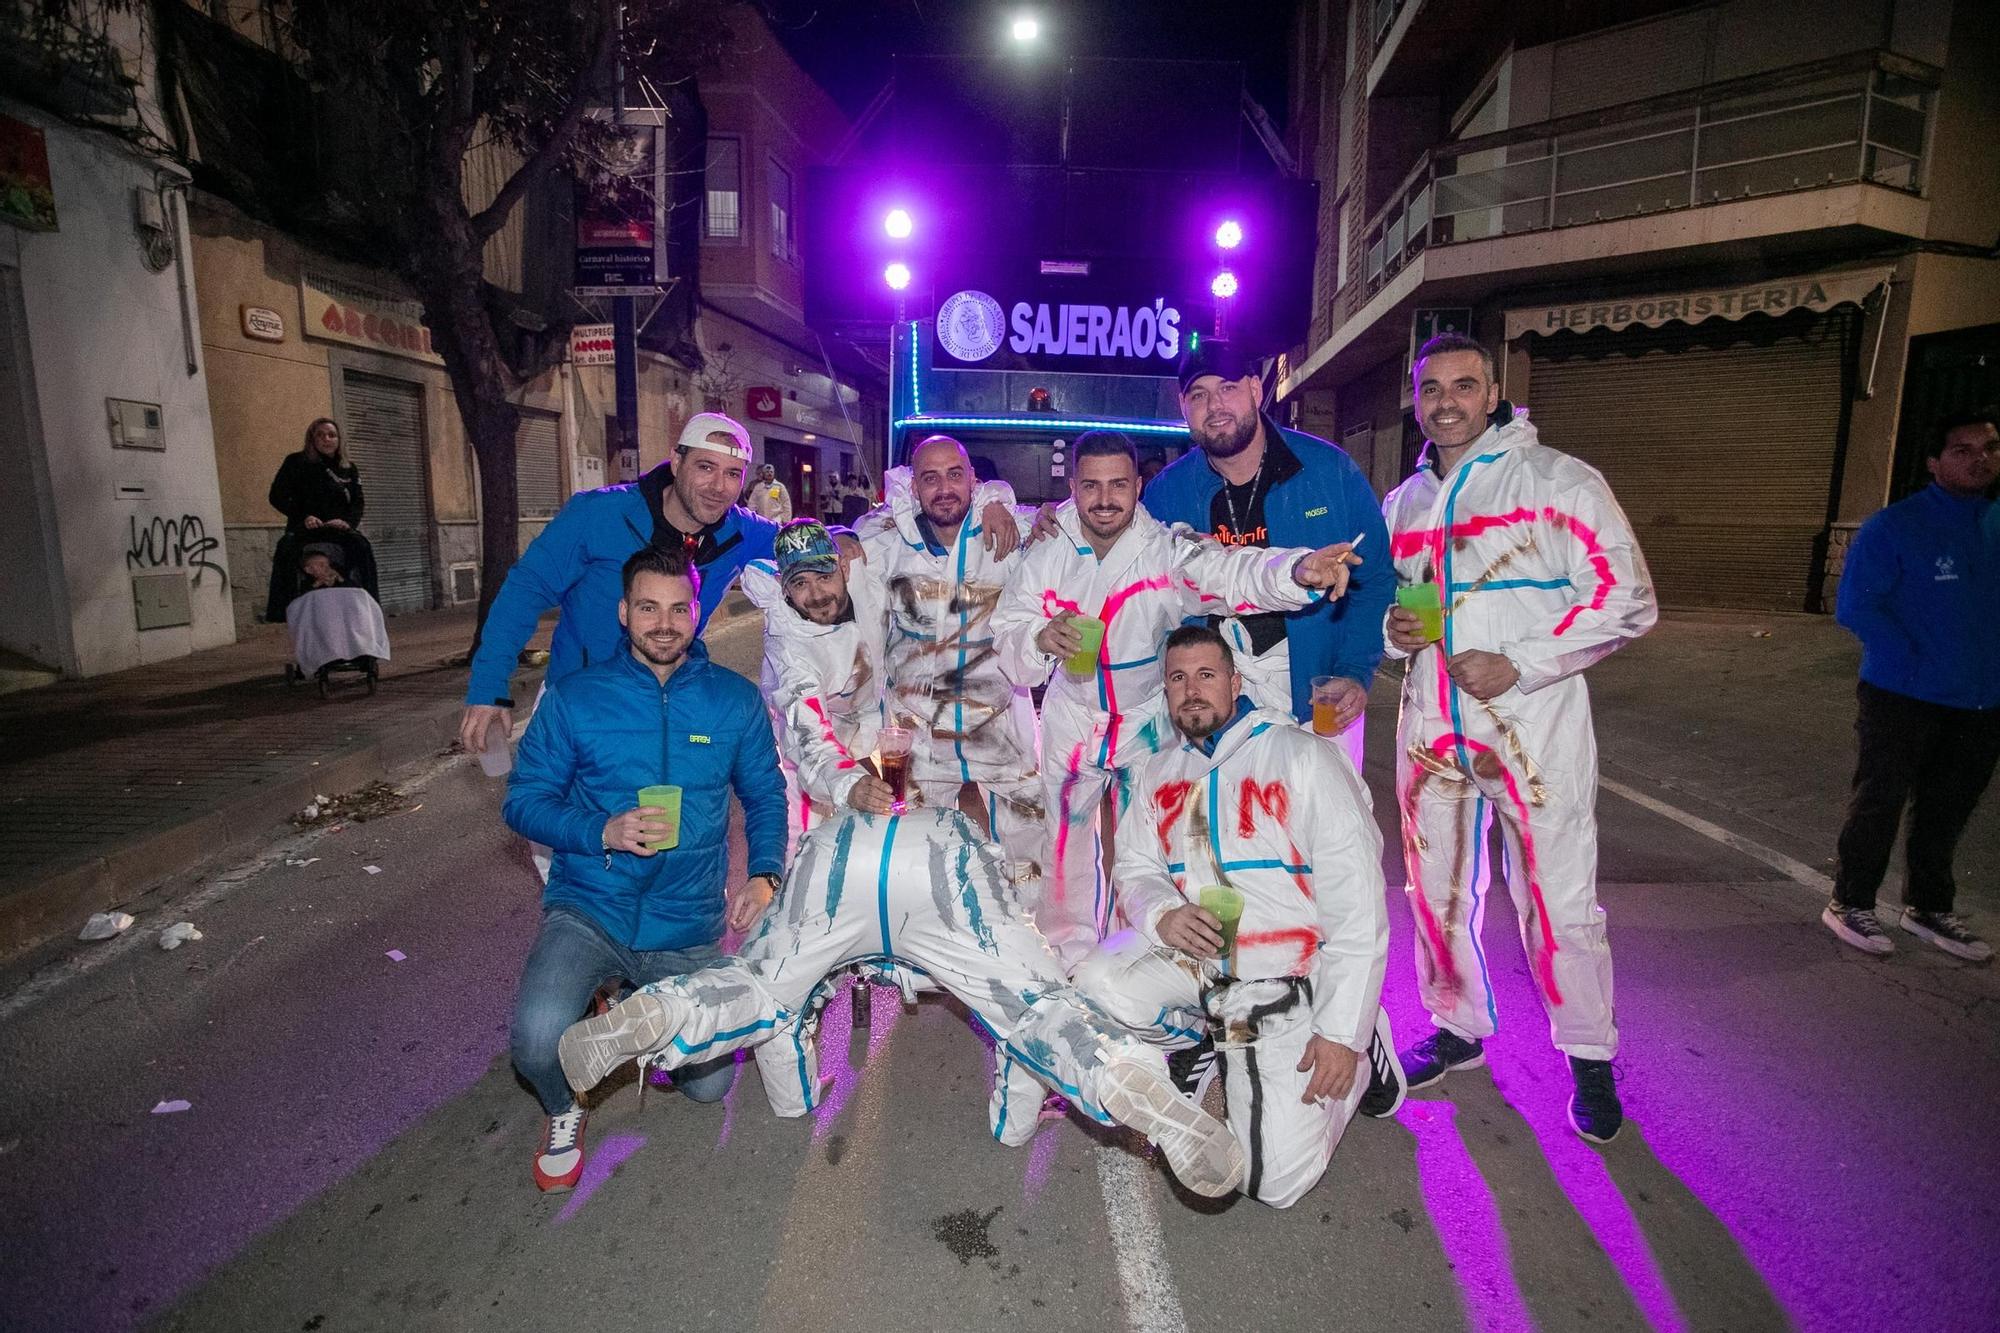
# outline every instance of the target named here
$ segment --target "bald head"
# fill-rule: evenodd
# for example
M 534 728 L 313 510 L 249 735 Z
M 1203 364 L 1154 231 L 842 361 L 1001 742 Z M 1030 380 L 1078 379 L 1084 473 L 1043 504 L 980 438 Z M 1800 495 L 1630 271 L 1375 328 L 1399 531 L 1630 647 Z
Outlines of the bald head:
M 968 511 L 973 483 L 973 474 L 968 455 L 962 444 L 948 435 L 934 435 L 919 443 L 911 458 L 912 488 L 919 507 L 942 541 L 948 542 L 954 538 Z

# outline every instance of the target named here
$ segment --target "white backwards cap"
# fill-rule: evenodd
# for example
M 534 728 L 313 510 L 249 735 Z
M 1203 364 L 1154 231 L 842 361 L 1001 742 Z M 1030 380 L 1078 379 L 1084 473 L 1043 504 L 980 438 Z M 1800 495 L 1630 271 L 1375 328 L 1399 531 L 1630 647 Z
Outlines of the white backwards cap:
M 682 450 L 703 450 L 723 454 L 748 464 L 752 458 L 752 446 L 750 436 L 743 425 L 727 415 L 702 411 L 689 419 L 679 436 L 678 448 Z M 712 440 L 711 435 L 726 435 L 727 441 Z

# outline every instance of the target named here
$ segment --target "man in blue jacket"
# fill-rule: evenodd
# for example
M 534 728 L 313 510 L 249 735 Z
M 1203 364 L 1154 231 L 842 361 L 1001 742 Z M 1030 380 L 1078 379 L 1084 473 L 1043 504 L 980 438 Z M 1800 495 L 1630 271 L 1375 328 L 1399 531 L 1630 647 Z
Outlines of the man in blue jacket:
M 1292 612 L 1209 618 L 1230 643 L 1252 704 L 1277 709 L 1305 722 L 1311 715 L 1313 677 L 1329 676 L 1344 744 L 1358 771 L 1361 763 L 1362 718 L 1370 685 L 1383 652 L 1382 625 L 1396 585 L 1378 499 L 1357 465 L 1339 448 L 1309 435 L 1280 428 L 1261 411 L 1262 381 L 1253 362 L 1225 342 L 1203 339 L 1178 363 L 1179 400 L 1196 448 L 1164 469 L 1144 489 L 1144 505 L 1163 524 L 1184 523 L 1229 545 L 1324 547 L 1335 542 L 1354 541 L 1360 557 L 1345 597 Z
M 511 729 L 513 717 L 509 681 L 520 653 L 547 609 L 560 608 L 545 679 L 551 685 L 577 669 L 624 654 L 626 646 L 614 613 L 620 597 L 620 572 L 628 557 L 649 543 L 688 552 L 701 579 L 698 634 L 742 567 L 753 559 L 769 559 L 777 525 L 736 505 L 753 451 L 747 429 L 724 414 L 703 412 L 692 417 L 682 431 L 671 465 L 663 463 L 634 482 L 574 495 L 512 567 L 488 613 L 472 663 L 459 736 L 464 749 L 479 753 L 494 720 Z
M 1926 447 L 1932 486 L 1879 512 L 1862 526 L 1848 549 L 1839 588 L 1837 619 L 1863 642 L 1856 727 L 1859 756 L 1849 809 L 1839 840 L 1835 892 L 1821 919 L 1843 941 L 1870 954 L 1888 954 L 1894 946 L 1875 916 L 1876 894 L 1886 872 L 1905 803 L 1912 804 L 1902 929 L 1971 962 L 1990 960 L 1993 950 L 1954 913 L 1953 858 L 1957 843 L 2000 759 L 2000 517 L 1989 494 L 2000 474 L 2000 430 L 1991 416 L 1973 415 L 1947 419 Z
M 554 849 L 541 928 L 519 984 L 511 1037 L 513 1063 L 539 1097 L 548 1118 L 533 1170 L 542 1190 L 571 1189 L 582 1172 L 585 1110 L 574 1100 L 557 1058 L 558 1040 L 607 982 L 641 985 L 717 962 L 723 928 L 746 929 L 768 903 L 783 874 L 786 828 L 784 784 L 760 693 L 752 682 L 712 663 L 696 637 L 701 579 L 685 551 L 646 545 L 624 562 L 617 618 L 626 639 L 625 650 L 572 673 L 548 690 L 524 736 L 503 811 L 510 828 Z M 676 1083 L 695 1100 L 719 1101 L 732 1081 L 733 1063 L 723 1060 L 678 1071 Z M 730 791 L 744 806 L 748 878 L 725 898 Z M 639 789 L 660 784 L 680 788 L 679 818 L 637 804 Z

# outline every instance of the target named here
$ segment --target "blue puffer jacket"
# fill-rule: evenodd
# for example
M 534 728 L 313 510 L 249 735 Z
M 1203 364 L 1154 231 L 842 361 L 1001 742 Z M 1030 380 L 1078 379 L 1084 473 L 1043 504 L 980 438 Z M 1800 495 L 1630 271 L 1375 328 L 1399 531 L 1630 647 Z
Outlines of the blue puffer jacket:
M 1346 596 L 1334 601 L 1321 601 L 1286 616 L 1293 712 L 1301 721 L 1310 717 L 1311 679 L 1323 674 L 1371 683 L 1383 653 L 1383 623 L 1397 583 L 1379 501 L 1364 475 L 1343 450 L 1317 437 L 1279 427 L 1266 416 L 1265 432 L 1278 434 L 1302 466 L 1298 473 L 1272 486 L 1264 500 L 1269 545 L 1317 547 L 1365 536 Z M 1148 511 L 1163 523 L 1186 523 L 1199 532 L 1211 532 L 1211 506 L 1222 481 L 1198 446 L 1167 467 L 1145 487 L 1142 499 Z
M 663 463 L 632 483 L 580 493 L 572 497 L 512 567 L 487 616 L 472 664 L 465 703 L 486 705 L 508 701 L 510 680 L 520 652 L 534 633 L 539 619 L 550 608 L 561 609 L 545 679 L 551 685 L 583 667 L 628 653 L 626 636 L 617 618 L 624 561 L 654 539 L 662 495 L 671 478 L 670 466 Z M 700 624 L 704 626 L 740 569 L 751 560 L 771 558 L 777 524 L 736 506 L 722 520 L 705 563 L 700 563 Z
M 729 796 L 732 789 L 744 807 L 748 874 L 783 874 L 787 830 L 784 784 L 761 695 L 752 681 L 712 663 L 698 640 L 664 686 L 628 651 L 573 673 L 546 692 L 522 740 L 502 814 L 516 832 L 555 849 L 544 905 L 568 904 L 586 913 L 614 939 L 639 952 L 713 943 L 722 933 L 728 852 Z M 679 846 L 647 857 L 602 850 L 602 832 L 607 819 L 635 807 L 638 789 L 660 783 L 683 788 Z

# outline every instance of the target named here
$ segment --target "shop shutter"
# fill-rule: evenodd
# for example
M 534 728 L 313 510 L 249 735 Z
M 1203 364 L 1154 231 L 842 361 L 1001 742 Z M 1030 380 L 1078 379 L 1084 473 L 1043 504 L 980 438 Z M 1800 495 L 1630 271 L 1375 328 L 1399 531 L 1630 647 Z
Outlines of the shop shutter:
M 372 543 L 377 563 L 380 601 L 385 611 L 395 612 L 428 609 L 432 604 L 434 581 L 432 562 L 432 516 L 428 492 L 424 441 L 422 387 L 413 383 L 349 371 L 343 372 L 343 442 L 350 460 L 359 467 L 366 505 L 362 529 Z
M 559 417 L 552 413 L 523 410 L 517 429 L 517 496 L 519 517 L 523 519 L 549 519 L 560 509 L 563 497 L 559 453 Z
M 1636 531 L 1663 605 L 1796 611 L 1815 609 L 1834 466 L 1845 421 L 1844 370 L 1852 364 L 1854 318 L 1846 312 L 1631 330 L 1536 336 L 1531 345 L 1530 416 L 1544 442 L 1592 464 L 1604 474 Z

